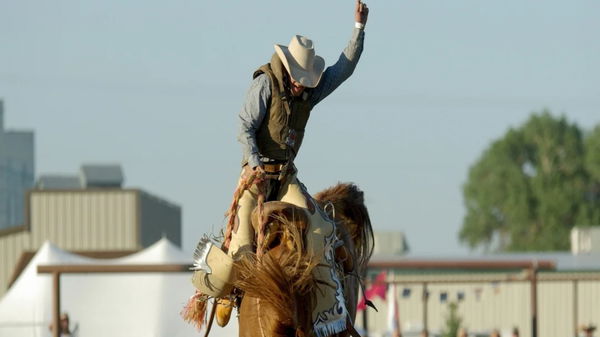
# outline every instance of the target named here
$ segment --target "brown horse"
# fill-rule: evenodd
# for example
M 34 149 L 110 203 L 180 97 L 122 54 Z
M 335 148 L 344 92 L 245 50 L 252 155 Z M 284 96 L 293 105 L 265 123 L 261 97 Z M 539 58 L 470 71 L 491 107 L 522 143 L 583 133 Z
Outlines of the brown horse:
M 284 202 L 270 202 L 264 204 L 263 219 L 268 219 L 264 243 L 266 253 L 259 258 L 253 254 L 248 254 L 235 263 L 239 278 L 234 287 L 243 291 L 244 295 L 239 310 L 239 337 L 293 337 L 314 336 L 311 314 L 320 298 L 318 288 L 320 281 L 314 277 L 313 270 L 319 266 L 319 259 L 306 249 L 305 235 L 310 222 L 306 210 Z M 335 268 L 342 285 L 348 315 L 347 324 L 354 324 L 359 287 L 373 248 L 373 233 L 367 209 L 364 204 L 363 192 L 354 184 L 339 184 L 317 194 L 314 199 L 322 209 L 329 211 L 336 224 L 335 228 L 337 237 L 344 243 L 335 249 Z M 259 216 L 255 213 L 253 224 L 258 230 Z M 334 336 L 349 336 L 347 330 Z

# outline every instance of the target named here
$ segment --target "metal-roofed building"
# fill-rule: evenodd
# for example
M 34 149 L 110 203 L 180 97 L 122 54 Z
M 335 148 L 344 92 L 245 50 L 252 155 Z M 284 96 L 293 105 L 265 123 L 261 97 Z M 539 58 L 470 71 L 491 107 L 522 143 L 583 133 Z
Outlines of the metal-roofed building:
M 522 337 L 559 337 L 580 335 L 579 326 L 600 323 L 600 253 L 576 254 L 568 252 L 553 252 L 548 253 L 508 253 L 458 257 L 430 257 L 379 255 L 372 258 L 369 269 L 371 279 L 380 272 L 387 271 L 385 279 L 388 285 L 395 284 L 395 287 L 388 287 L 387 301 L 379 298 L 371 298 L 380 311 L 368 310 L 366 316 L 371 336 L 384 336 L 389 333 L 388 328 L 390 305 L 390 299 L 396 300 L 403 336 L 419 336 L 423 329 L 427 329 L 430 336 L 440 336 L 445 326 L 450 302 L 458 304 L 458 314 L 471 336 L 488 336 L 495 329 L 500 330 L 502 336 L 510 336 L 510 329 L 517 327 Z M 394 293 L 389 293 L 390 289 L 396 289 Z M 364 322 L 359 318 L 360 325 Z
M 88 183 L 86 188 L 64 189 L 64 185 L 56 186 L 46 181 L 38 181 L 39 188 L 29 191 L 25 199 L 25 220 L 22 225 L 0 232 L 0 295 L 4 293 L 19 274 L 21 268 L 44 241 L 49 240 L 63 249 L 89 255 L 99 254 L 103 256 L 120 256 L 142 249 L 165 237 L 175 244 L 181 247 L 181 207 L 157 196 L 140 189 L 113 187 L 108 187 L 109 183 L 118 181 L 116 172 L 121 172 L 120 166 L 118 170 L 112 169 L 101 173 L 112 173 L 105 175 L 91 172 L 92 187 Z

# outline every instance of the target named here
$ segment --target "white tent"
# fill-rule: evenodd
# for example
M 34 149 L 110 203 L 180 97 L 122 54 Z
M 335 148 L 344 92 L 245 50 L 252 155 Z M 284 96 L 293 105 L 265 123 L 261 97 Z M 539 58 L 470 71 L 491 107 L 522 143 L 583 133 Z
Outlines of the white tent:
M 117 274 L 62 274 L 61 279 L 61 311 L 69 313 L 72 331 L 76 326 L 77 336 L 84 337 L 154 337 L 189 337 L 201 335 L 194 327 L 183 321 L 179 314 L 185 304 L 194 291 L 190 281 L 191 273 L 121 273 Z M 48 326 L 52 318 L 51 303 L 52 278 L 47 274 L 37 274 L 37 265 L 69 264 L 190 264 L 192 255 L 183 252 L 166 239 L 162 239 L 147 249 L 123 258 L 115 259 L 92 259 L 69 253 L 47 242 L 42 246 L 10 289 L 0 301 L 0 337 L 40 337 L 51 336 Z M 229 326 L 223 329 L 215 326 L 211 332 L 211 337 L 238 335 L 236 323 L 233 319 Z

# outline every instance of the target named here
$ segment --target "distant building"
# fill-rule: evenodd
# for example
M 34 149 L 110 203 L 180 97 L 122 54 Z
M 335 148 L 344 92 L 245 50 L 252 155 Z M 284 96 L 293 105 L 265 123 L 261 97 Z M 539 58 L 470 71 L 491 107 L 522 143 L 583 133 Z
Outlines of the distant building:
M 448 254 L 432 255 L 421 257 L 408 254 L 404 256 L 374 256 L 370 261 L 368 273 L 370 281 L 383 274 L 388 285 L 396 285 L 385 288 L 386 296 L 381 296 L 376 292 L 371 292 L 370 299 L 380 311 L 366 310 L 368 335 L 372 337 L 390 337 L 389 327 L 394 309 L 398 313 L 402 336 L 409 337 L 422 336 L 420 331 L 429 330 L 429 336 L 442 336 L 448 325 L 450 303 L 457 304 L 462 326 L 467 328 L 471 337 L 490 336 L 493 330 L 500 330 L 502 336 L 510 336 L 511 329 L 518 328 L 522 337 L 549 337 L 582 336 L 578 330 L 581 325 L 600 325 L 600 253 L 573 254 L 569 252 L 524 252 L 520 253 L 472 254 L 465 256 L 452 256 Z M 365 328 L 364 312 L 355 324 L 359 328 Z M 373 288 L 367 283 L 366 295 Z
M 79 176 L 59 175 L 42 175 L 36 184 L 36 188 L 28 192 L 25 199 L 25 220 L 23 225 L 0 231 L 0 295 L 4 294 L 36 251 L 47 239 L 61 248 L 81 254 L 96 257 L 113 257 L 126 255 L 146 247 L 165 237 L 175 244 L 181 247 L 181 207 L 140 189 L 122 188 L 123 176 L 120 165 L 83 165 Z
M 374 234 L 374 240 L 375 242 L 373 254 L 376 255 L 405 255 L 409 250 L 408 243 L 406 242 L 406 238 L 403 232 L 397 231 L 375 231 Z
M 3 101 L 0 99 L 0 230 L 15 226 L 22 225 L 24 220 L 24 204 L 26 191 L 32 187 L 34 182 L 34 133 L 31 131 L 16 131 L 4 129 L 4 108 Z
M 571 250 L 573 254 L 581 254 L 600 253 L 600 226 L 592 226 L 588 227 L 574 227 L 571 231 Z

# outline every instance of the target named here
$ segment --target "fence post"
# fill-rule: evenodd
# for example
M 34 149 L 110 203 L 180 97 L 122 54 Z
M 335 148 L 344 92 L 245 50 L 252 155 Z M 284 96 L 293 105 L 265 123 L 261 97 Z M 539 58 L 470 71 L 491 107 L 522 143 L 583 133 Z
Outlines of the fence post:
M 427 336 L 429 331 L 428 326 L 428 296 L 429 298 L 428 289 L 428 284 L 427 282 L 423 282 L 423 291 L 422 295 L 423 307 L 423 311 L 422 315 L 423 319 L 423 329 L 427 334 Z
M 572 292 L 573 300 L 573 324 L 574 332 L 573 336 L 577 336 L 578 334 L 578 280 L 574 280 L 573 283 L 573 294 Z
M 61 330 L 60 321 L 60 272 L 55 271 L 52 273 L 53 283 L 53 301 L 52 306 L 53 310 L 52 317 L 52 328 L 53 326 L 52 333 L 53 337 L 60 337 L 60 328 Z
M 532 337 L 537 337 L 538 327 L 537 304 L 537 274 L 538 270 L 537 261 L 535 261 L 530 268 L 531 293 L 531 321 Z

